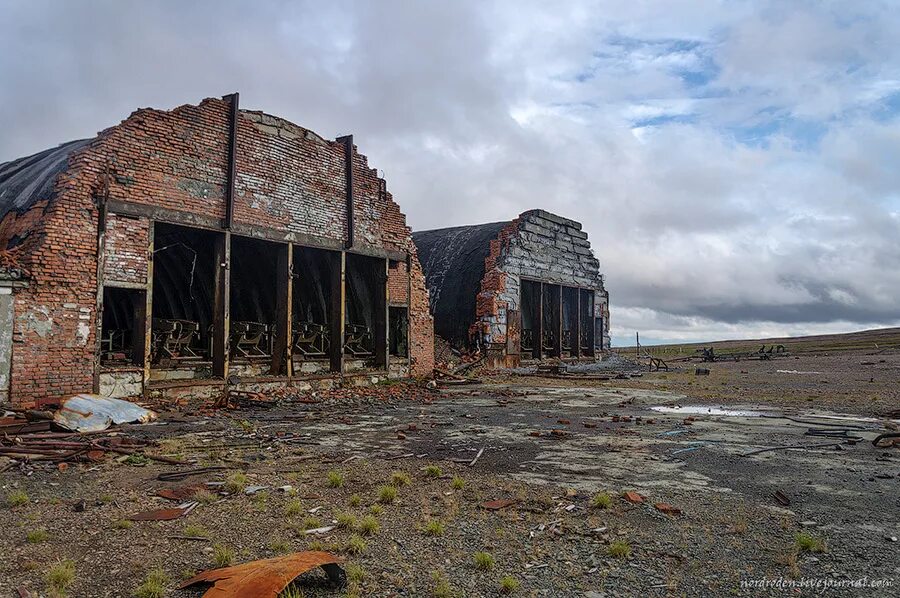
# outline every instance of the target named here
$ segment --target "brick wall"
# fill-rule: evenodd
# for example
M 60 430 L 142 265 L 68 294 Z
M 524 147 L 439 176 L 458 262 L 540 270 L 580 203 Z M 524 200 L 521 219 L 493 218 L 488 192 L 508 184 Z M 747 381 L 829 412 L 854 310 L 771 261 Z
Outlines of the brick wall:
M 532 210 L 522 214 L 501 231 L 497 239 L 491 241 L 490 253 L 485 262 L 485 272 L 477 300 L 476 315 L 477 319 L 470 332 L 484 345 L 502 345 L 508 342 L 507 311 L 520 309 L 520 276 L 550 283 L 591 289 L 595 290 L 595 316 L 604 316 L 604 346 L 609 346 L 609 322 L 608 299 L 598 261 L 594 256 L 589 242 L 579 223 L 542 210 Z
M 105 240 L 104 280 L 142 285 L 147 283 L 149 237 L 150 223 L 147 218 L 135 218 L 108 213 Z
M 408 273 L 406 264 L 402 262 L 391 261 L 390 267 L 388 273 L 389 300 L 392 305 L 407 305 L 409 292 L 408 283 Z
M 96 342 L 97 246 L 97 196 L 219 219 L 224 218 L 229 122 L 229 102 L 210 98 L 196 106 L 188 105 L 169 111 L 140 109 L 120 124 L 101 132 L 88 147 L 70 156 L 68 169 L 57 179 L 55 200 L 39 203 L 28 213 L 6 218 L 0 226 L 0 241 L 6 242 L 24 229 L 31 233 L 22 246 L 22 264 L 31 274 L 30 286 L 16 291 L 11 395 L 21 405 L 91 390 Z M 326 140 L 284 120 L 253 112 L 240 112 L 234 222 L 338 241 L 344 238 L 346 224 L 344 144 Z M 353 153 L 357 246 L 377 249 L 415 252 L 404 216 L 363 154 Z M 104 275 L 119 282 L 140 283 L 145 279 L 149 221 L 109 216 Z M 430 375 L 433 361 L 432 326 L 423 274 L 413 254 L 413 291 L 410 299 L 412 372 L 416 375 Z

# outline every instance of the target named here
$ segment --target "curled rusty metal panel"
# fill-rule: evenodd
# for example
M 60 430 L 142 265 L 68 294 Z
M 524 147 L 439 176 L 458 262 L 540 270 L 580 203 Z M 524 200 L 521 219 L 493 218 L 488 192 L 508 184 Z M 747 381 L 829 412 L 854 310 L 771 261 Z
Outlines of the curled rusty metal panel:
M 314 551 L 305 551 L 279 557 L 249 562 L 235 566 L 205 571 L 183 582 L 177 589 L 184 589 L 199 583 L 210 583 L 214 584 L 203 594 L 204 598 L 274 598 L 298 576 L 316 567 L 322 567 L 333 582 L 344 584 L 345 574 L 338 564 L 343 562 L 342 558 L 326 552 Z

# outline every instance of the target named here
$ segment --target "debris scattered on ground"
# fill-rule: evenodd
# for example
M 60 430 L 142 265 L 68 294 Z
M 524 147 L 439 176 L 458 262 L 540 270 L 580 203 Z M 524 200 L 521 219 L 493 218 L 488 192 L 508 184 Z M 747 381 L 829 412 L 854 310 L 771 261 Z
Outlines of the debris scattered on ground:
M 132 521 L 167 521 L 177 519 L 191 512 L 198 504 L 197 502 L 190 502 L 182 504 L 175 508 L 157 509 L 139 512 L 129 516 L 128 519 Z
M 624 500 L 634 504 L 639 504 L 644 502 L 644 497 L 638 493 L 633 491 L 628 491 L 623 494 Z

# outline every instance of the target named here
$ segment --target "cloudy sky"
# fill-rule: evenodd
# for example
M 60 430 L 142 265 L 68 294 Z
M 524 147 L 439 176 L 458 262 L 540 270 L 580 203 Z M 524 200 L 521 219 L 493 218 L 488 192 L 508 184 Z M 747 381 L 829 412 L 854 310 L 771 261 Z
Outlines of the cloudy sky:
M 639 329 L 644 340 L 702 340 L 843 331 L 900 323 L 900 1 L 575 0 L 570 2 L 292 1 L 0 0 L 0 162 L 96 132 L 141 107 L 169 108 L 240 90 L 242 106 L 280 115 L 329 137 L 353 132 L 361 151 L 382 171 L 414 230 L 509 219 L 522 210 L 540 207 L 584 222 L 604 270 L 611 295 L 614 340 L 624 344 Z

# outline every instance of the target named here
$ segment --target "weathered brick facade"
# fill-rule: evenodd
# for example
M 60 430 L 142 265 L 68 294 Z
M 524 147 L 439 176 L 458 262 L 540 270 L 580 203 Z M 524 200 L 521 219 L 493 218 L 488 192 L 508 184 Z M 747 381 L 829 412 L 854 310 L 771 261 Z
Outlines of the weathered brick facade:
M 425 267 L 437 332 L 446 334 L 454 344 L 467 344 L 485 350 L 494 364 L 513 365 L 524 359 L 545 355 L 560 357 L 597 357 L 597 351 L 609 346 L 609 297 L 589 242 L 579 223 L 542 210 L 530 210 L 509 222 L 418 232 L 414 234 Z M 550 348 L 523 352 L 523 325 L 533 314 L 537 320 L 555 320 L 528 327 L 550 332 Z M 537 285 L 543 303 L 552 308 L 550 312 L 537 316 L 543 304 L 524 306 L 523 287 L 527 284 Z M 570 344 L 591 338 L 590 346 L 564 347 L 564 333 Z M 479 258 L 484 268 L 476 268 Z M 464 306 L 471 301 L 471 312 Z
M 209 99 L 169 111 L 142 109 L 72 151 L 47 197 L 38 197 L 25 209 L 10 209 L 0 220 L 0 249 L 15 245 L 30 276 L 27 287 L 16 288 L 11 378 L 11 400 L 24 404 L 96 389 L 99 284 L 134 287 L 148 286 L 149 250 L 153 222 L 168 222 L 221 231 L 225 217 L 229 159 L 230 105 L 228 99 Z M 410 305 L 410 368 L 413 375 L 431 374 L 433 361 L 427 291 L 404 215 L 367 159 L 353 148 L 353 245 L 347 249 L 348 210 L 344 143 L 328 140 L 284 120 L 258 112 L 239 111 L 231 234 L 374 256 L 402 262 L 388 272 L 392 303 Z M 105 231 L 99 231 L 101 205 L 106 209 Z M 406 259 L 413 266 L 407 274 Z

